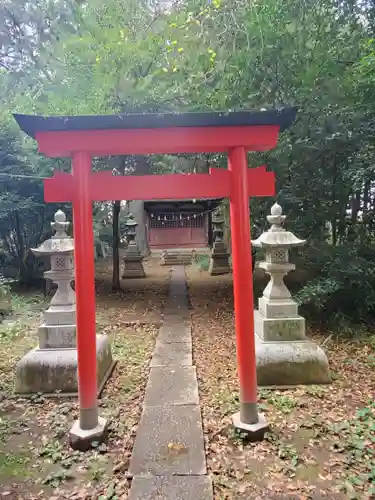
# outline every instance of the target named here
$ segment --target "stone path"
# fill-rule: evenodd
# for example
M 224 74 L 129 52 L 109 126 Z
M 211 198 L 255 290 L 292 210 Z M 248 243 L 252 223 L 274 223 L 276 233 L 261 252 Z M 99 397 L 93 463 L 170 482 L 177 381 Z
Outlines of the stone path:
M 129 473 L 133 478 L 128 500 L 213 500 L 212 484 L 207 475 L 203 435 L 196 370 L 192 363 L 192 344 L 190 318 L 188 307 L 186 281 L 183 267 L 176 267 L 172 272 L 169 295 L 164 312 L 164 322 L 157 339 L 153 356 L 150 365 L 150 373 L 146 390 L 143 409 L 130 463 Z

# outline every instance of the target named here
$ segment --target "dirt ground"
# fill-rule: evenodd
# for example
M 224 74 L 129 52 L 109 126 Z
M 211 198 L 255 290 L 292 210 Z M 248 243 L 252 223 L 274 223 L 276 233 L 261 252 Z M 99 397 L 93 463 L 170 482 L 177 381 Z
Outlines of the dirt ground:
M 260 408 L 271 424 L 271 431 L 261 443 L 250 443 L 231 426 L 231 417 L 238 409 L 238 384 L 236 370 L 236 353 L 233 320 L 232 276 L 212 277 L 196 268 L 188 268 L 189 291 L 192 308 L 194 361 L 197 367 L 209 472 L 214 479 L 215 500 L 234 499 L 337 499 L 356 499 L 375 498 L 375 344 L 360 342 L 354 343 L 331 341 L 326 346 L 333 382 L 330 386 L 312 386 L 283 391 L 259 390 Z M 319 344 L 324 340 L 324 336 L 310 333 Z
M 333 383 L 329 386 L 314 386 L 285 391 L 260 390 L 260 407 L 271 424 L 271 431 L 261 443 L 248 443 L 244 437 L 233 430 L 230 416 L 238 410 L 238 391 L 233 320 L 232 276 L 212 277 L 195 266 L 187 269 L 193 328 L 194 361 L 197 367 L 209 473 L 214 481 L 215 500 L 234 499 L 365 499 L 375 495 L 370 490 L 375 481 L 375 404 L 375 349 L 371 344 L 362 342 L 350 343 L 331 340 L 327 345 Z M 17 360 L 36 343 L 36 331 L 46 302 L 41 294 L 30 293 L 13 295 L 14 315 L 0 326 L 0 498 L 15 500 L 53 500 L 76 499 L 109 500 L 126 499 L 129 485 L 127 478 L 128 463 L 139 418 L 148 371 L 147 367 L 162 318 L 162 307 L 167 294 L 170 269 L 159 266 L 155 259 L 145 263 L 147 279 L 123 281 L 123 292 L 111 292 L 110 263 L 97 264 L 97 328 L 111 337 L 114 356 L 118 364 L 100 399 L 100 414 L 111 419 L 108 444 L 97 446 L 85 454 L 72 451 L 67 444 L 67 432 L 77 415 L 77 404 L 74 398 L 50 399 L 37 394 L 30 400 L 13 395 L 14 369 Z M 325 336 L 314 333 L 314 340 L 321 343 Z
M 13 393 L 14 370 L 17 360 L 36 344 L 36 329 L 41 320 L 41 312 L 47 304 L 43 296 L 32 292 L 13 296 L 14 314 L 0 325 L 0 498 L 12 500 L 31 499 L 59 500 L 68 499 L 112 500 L 127 498 L 128 484 L 126 473 L 139 418 L 145 385 L 148 374 L 148 364 L 159 327 L 162 321 L 162 307 L 168 291 L 169 270 L 149 262 L 145 264 L 147 279 L 122 281 L 123 292 L 112 294 L 110 278 L 110 263 L 102 263 L 97 266 L 97 331 L 110 335 L 113 354 L 118 363 L 99 400 L 100 414 L 110 419 L 109 441 L 104 445 L 100 445 L 84 454 L 70 450 L 67 440 L 67 432 L 77 416 L 76 398 L 48 398 L 38 394 L 30 399 L 16 397 Z

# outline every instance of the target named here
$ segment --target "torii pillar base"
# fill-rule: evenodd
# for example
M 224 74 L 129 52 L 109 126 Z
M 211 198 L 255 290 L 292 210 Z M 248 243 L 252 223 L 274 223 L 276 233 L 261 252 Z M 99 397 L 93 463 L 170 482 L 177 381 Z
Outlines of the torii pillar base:
M 237 413 L 232 416 L 232 421 L 235 428 L 242 433 L 246 434 L 246 438 L 250 441 L 255 442 L 264 440 L 265 433 L 269 430 L 269 425 L 266 420 L 264 416 L 260 413 L 258 413 L 258 422 L 251 424 L 246 423 L 242 422 L 240 412 Z
M 107 439 L 108 435 L 108 425 L 107 420 L 99 416 L 98 419 L 98 424 L 94 428 L 86 430 L 81 428 L 79 420 L 75 421 L 70 431 L 69 436 L 69 442 L 71 447 L 75 450 L 86 451 L 92 448 L 94 442 L 99 443 L 103 442 Z

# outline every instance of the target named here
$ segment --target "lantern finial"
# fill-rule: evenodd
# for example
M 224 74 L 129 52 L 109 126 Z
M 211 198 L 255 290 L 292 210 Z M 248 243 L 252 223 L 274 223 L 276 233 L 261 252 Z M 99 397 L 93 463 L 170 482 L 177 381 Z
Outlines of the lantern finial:
M 58 223 L 62 223 L 66 222 L 66 217 L 65 213 L 61 210 L 59 209 L 54 215 L 54 221 Z
M 70 225 L 70 222 L 67 222 L 65 213 L 63 211 L 59 210 L 54 214 L 54 222 L 51 223 L 51 228 L 55 231 L 55 235 L 52 237 L 55 239 L 63 239 L 68 237 L 67 232 L 68 229 Z
M 276 202 L 271 208 L 271 215 L 274 216 L 278 216 L 282 215 L 282 207 Z

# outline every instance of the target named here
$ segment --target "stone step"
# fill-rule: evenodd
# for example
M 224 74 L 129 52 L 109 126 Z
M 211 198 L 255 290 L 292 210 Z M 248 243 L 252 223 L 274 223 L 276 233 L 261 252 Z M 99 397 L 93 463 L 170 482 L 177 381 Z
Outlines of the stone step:
M 199 405 L 198 388 L 196 370 L 195 366 L 160 366 L 151 368 L 144 401 L 144 406 L 171 405 Z
M 179 323 L 181 325 L 165 324 L 161 327 L 159 335 L 158 340 L 165 343 L 185 343 L 192 344 L 191 331 L 191 327 L 187 323 L 183 324 Z
M 188 266 L 192 265 L 192 260 L 183 260 L 179 259 L 177 260 L 166 260 L 161 264 L 164 266 L 172 267 L 178 265 L 184 266 Z
M 162 340 L 157 340 L 151 362 L 150 367 L 179 365 L 180 366 L 192 366 L 192 342 L 178 342 L 169 343 L 160 341 Z
M 130 463 L 129 472 L 131 476 L 142 475 L 164 475 L 170 477 L 176 475 L 205 475 L 207 471 L 205 458 L 203 432 L 199 406 L 193 405 L 167 406 L 144 406 L 143 411 L 137 433 Z
M 177 253 L 167 253 L 163 255 L 162 260 L 162 264 L 165 265 L 172 266 L 183 265 L 192 265 L 193 255 L 191 252 L 184 253 L 180 252 Z
M 213 491 L 211 479 L 206 476 L 174 476 L 167 478 L 161 476 L 151 477 L 135 476 L 133 480 L 128 500 L 154 500 L 158 499 L 165 500 L 208 500 L 213 499 Z

